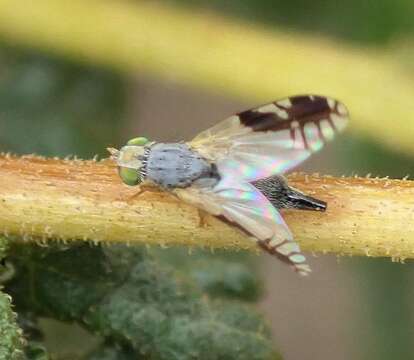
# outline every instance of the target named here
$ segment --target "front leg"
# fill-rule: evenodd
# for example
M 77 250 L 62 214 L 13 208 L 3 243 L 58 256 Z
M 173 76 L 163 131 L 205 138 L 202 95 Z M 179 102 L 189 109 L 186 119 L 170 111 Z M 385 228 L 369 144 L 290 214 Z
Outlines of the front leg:
M 153 182 L 149 181 L 144 181 L 139 185 L 138 190 L 135 194 L 131 195 L 126 201 L 129 203 L 135 200 L 145 193 L 148 192 L 158 192 L 163 191 L 159 188 L 160 187 Z

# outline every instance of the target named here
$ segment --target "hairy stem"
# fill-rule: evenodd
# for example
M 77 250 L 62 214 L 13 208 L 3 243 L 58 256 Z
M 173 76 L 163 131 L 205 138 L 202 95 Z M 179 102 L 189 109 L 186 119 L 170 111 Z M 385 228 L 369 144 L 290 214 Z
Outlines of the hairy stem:
M 22 157 L 0 156 L 0 231 L 17 240 L 36 241 L 54 239 L 69 241 L 77 239 L 98 242 L 122 242 L 167 245 L 181 244 L 191 246 L 223 247 L 236 249 L 245 248 L 255 248 L 255 244 L 236 228 L 210 216 L 200 218 L 197 210 L 179 201 L 171 195 L 156 189 L 148 190 L 137 196 L 139 188 L 123 185 L 118 177 L 116 168 L 111 161 L 92 161 L 48 159 L 31 156 Z M 414 251 L 414 182 L 406 180 L 372 179 L 366 178 L 336 178 L 328 176 L 293 174 L 288 178 L 291 185 L 311 195 L 328 202 L 328 209 L 325 213 L 289 210 L 284 212 L 286 220 L 304 250 L 315 252 L 330 252 L 339 254 L 385 256 L 402 259 L 413 257 Z

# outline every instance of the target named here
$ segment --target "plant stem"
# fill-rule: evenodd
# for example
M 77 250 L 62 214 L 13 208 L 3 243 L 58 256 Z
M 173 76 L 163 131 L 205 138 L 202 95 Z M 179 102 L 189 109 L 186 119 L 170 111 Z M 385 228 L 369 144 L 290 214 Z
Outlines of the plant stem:
M 182 245 L 240 249 L 245 248 L 255 249 L 255 244 L 239 230 L 211 216 L 203 217 L 204 225 L 200 225 L 200 219 L 198 211 L 167 193 L 157 189 L 149 190 L 136 197 L 139 188 L 123 185 L 117 174 L 116 168 L 112 161 L 93 161 L 48 159 L 32 156 L 18 157 L 0 156 L 0 230 L 7 236 L 28 241 L 48 241 L 53 238 L 68 241 L 75 239 L 104 243 L 115 242 L 167 245 L 182 244 Z M 290 210 L 284 212 L 286 220 L 303 249 L 308 251 L 355 255 L 386 256 L 401 259 L 414 257 L 414 182 L 406 180 L 372 179 L 366 178 L 336 178 L 328 176 L 293 174 L 288 178 L 291 185 L 311 195 L 328 201 L 328 210 L 324 213 Z

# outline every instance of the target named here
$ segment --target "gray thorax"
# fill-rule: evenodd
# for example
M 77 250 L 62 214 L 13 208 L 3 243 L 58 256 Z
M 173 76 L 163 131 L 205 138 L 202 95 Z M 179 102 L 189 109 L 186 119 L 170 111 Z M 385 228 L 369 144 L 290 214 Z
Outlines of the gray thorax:
M 141 170 L 141 174 L 144 178 L 152 181 L 165 188 L 170 188 L 179 187 L 183 188 L 191 185 L 196 182 L 199 186 L 213 186 L 218 182 L 220 177 L 214 164 L 211 164 L 200 155 L 194 151 L 190 149 L 188 145 L 183 143 L 156 143 L 147 148 L 142 162 L 143 166 Z

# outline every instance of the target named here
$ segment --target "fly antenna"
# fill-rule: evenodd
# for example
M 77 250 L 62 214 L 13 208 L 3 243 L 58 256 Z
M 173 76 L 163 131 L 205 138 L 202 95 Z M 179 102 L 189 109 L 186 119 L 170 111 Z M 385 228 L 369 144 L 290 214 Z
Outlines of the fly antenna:
M 120 154 L 119 150 L 114 148 L 108 147 L 107 150 L 111 155 L 111 159 L 115 160 L 116 161 L 119 157 L 119 152 Z

